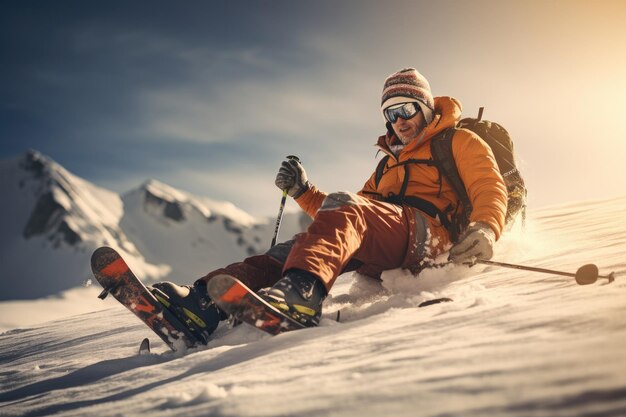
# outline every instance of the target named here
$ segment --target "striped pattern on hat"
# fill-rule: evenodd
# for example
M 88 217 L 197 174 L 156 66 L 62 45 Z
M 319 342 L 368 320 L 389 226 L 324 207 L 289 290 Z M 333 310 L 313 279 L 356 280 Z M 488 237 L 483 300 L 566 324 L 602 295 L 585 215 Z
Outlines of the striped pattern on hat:
M 427 106 L 430 110 L 434 110 L 434 102 L 429 83 L 415 68 L 405 68 L 389 76 L 385 81 L 382 94 L 381 105 L 381 111 L 389 106 L 401 102 L 397 97 L 404 97 L 409 99 L 408 101 L 417 101 Z

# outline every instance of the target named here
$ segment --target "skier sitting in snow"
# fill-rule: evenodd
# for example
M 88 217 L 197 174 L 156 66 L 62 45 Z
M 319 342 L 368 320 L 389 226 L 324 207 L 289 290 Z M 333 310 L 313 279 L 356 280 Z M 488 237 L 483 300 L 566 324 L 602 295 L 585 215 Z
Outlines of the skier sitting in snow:
M 461 264 L 491 258 L 493 245 L 503 230 L 507 205 L 507 191 L 490 149 L 478 136 L 468 130 L 455 129 L 452 149 L 458 170 L 472 204 L 470 223 L 457 238 L 453 230 L 454 216 L 460 209 L 460 203 L 452 188 L 441 176 L 437 168 L 426 162 L 432 159 L 430 143 L 432 138 L 455 126 L 461 115 L 461 105 L 456 99 L 448 97 L 433 98 L 428 81 L 415 69 L 409 68 L 390 75 L 385 81 L 382 95 L 381 110 L 386 121 L 387 133 L 378 139 L 378 148 L 390 156 L 379 178 L 375 171 L 359 193 L 339 192 L 327 194 L 319 190 L 309 182 L 303 166 L 296 160 L 284 160 L 276 178 L 276 185 L 287 192 L 314 220 L 306 232 L 296 235 L 294 240 L 274 246 L 265 253 L 211 272 L 191 286 L 182 287 L 168 282 L 154 284 L 176 302 L 203 319 L 210 334 L 224 316 L 206 295 L 207 282 L 217 275 L 226 274 L 236 277 L 270 303 L 291 317 L 308 326 L 318 325 L 322 303 L 340 273 L 356 270 L 365 275 L 379 278 L 382 271 L 397 268 L 407 268 L 415 273 L 431 264 L 436 256 L 449 249 L 449 260 Z

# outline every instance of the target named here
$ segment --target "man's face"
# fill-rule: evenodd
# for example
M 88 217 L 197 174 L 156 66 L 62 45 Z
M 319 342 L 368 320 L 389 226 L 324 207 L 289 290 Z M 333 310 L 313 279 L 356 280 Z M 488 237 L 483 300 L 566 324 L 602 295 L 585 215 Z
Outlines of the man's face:
M 409 143 L 419 135 L 426 125 L 425 119 L 423 114 L 420 110 L 418 113 L 411 118 L 407 120 L 400 117 L 392 124 L 392 126 L 396 134 L 402 143 L 406 145 Z

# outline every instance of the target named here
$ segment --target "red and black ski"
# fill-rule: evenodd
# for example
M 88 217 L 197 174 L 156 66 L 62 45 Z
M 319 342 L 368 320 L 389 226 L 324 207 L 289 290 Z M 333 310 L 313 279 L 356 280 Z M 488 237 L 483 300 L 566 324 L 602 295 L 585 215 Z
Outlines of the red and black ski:
M 219 308 L 236 319 L 251 325 L 270 334 L 274 335 L 288 331 L 305 328 L 305 326 L 287 316 L 261 298 L 254 292 L 237 279 L 229 275 L 224 274 L 213 277 L 209 282 L 207 290 L 209 295 Z
M 95 277 L 104 289 L 99 298 L 104 299 L 109 293 L 123 305 L 131 311 L 150 328 L 174 351 L 181 349 L 194 347 L 202 344 L 189 328 L 184 325 L 174 314 L 165 308 L 141 282 L 130 269 L 122 257 L 113 249 L 109 247 L 101 247 L 94 252 L 91 259 L 91 266 Z

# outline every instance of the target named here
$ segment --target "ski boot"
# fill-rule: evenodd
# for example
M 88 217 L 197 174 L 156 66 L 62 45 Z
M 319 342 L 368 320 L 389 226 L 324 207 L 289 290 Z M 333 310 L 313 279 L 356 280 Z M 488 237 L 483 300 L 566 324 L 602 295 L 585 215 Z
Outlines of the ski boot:
M 221 320 L 225 320 L 227 317 L 213 302 L 207 295 L 206 284 L 203 280 L 199 280 L 193 285 L 180 286 L 171 282 L 162 282 L 152 285 L 150 290 L 157 299 L 160 302 L 189 328 L 196 338 L 204 344 L 208 343 L 209 337 L 215 330 Z
M 327 291 L 324 285 L 320 279 L 314 275 L 306 271 L 297 269 L 292 269 L 286 272 L 285 276 L 270 288 L 263 289 L 258 292 L 259 296 L 286 315 L 307 327 L 317 326 L 320 320 L 323 300 L 327 297 Z

